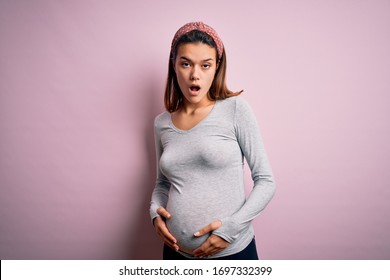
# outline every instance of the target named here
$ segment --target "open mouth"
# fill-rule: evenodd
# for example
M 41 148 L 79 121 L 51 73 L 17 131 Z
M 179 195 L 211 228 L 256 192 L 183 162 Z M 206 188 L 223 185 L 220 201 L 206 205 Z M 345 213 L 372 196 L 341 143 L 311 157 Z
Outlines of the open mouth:
M 190 89 L 192 92 L 198 92 L 200 89 L 200 87 L 198 86 L 191 86 Z

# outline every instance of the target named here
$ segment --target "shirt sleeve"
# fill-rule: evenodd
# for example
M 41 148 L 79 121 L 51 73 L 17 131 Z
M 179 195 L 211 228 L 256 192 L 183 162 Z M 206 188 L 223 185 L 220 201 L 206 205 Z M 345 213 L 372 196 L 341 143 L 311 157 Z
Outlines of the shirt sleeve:
M 157 210 L 160 206 L 166 208 L 169 194 L 169 190 L 171 185 L 169 181 L 162 173 L 159 167 L 160 158 L 163 152 L 163 147 L 161 141 L 161 129 L 158 121 L 158 117 L 156 117 L 154 124 L 155 152 L 156 150 L 156 166 L 157 170 L 156 171 L 157 176 L 155 186 L 152 194 L 150 206 L 150 215 L 152 222 L 158 215 Z
M 237 239 L 242 231 L 249 226 L 250 222 L 262 211 L 273 197 L 275 190 L 275 183 L 271 168 L 269 163 L 256 119 L 254 114 L 248 103 L 240 98 L 236 98 L 236 105 L 234 123 L 235 131 L 238 143 L 251 171 L 251 176 L 254 184 L 253 188 L 245 202 L 241 208 L 231 216 L 221 219 L 222 226 L 212 233 L 218 235 L 230 243 Z

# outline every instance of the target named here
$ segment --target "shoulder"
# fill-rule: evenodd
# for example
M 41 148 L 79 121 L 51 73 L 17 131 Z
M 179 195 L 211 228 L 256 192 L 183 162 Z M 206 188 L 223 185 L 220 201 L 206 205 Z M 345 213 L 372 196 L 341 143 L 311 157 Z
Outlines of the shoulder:
M 169 123 L 170 117 L 170 113 L 166 111 L 164 111 L 155 117 L 154 124 L 155 127 L 160 127 L 167 123 Z
M 222 99 L 222 104 L 224 104 L 224 106 L 229 108 L 234 111 L 235 114 L 247 111 L 251 111 L 251 107 L 247 101 L 242 97 L 239 95 L 240 96 L 235 96 L 227 98 L 223 100 Z
M 221 100 L 219 100 L 218 109 L 219 114 L 223 116 L 221 117 L 225 119 L 231 119 L 234 123 L 238 117 L 239 118 L 248 114 L 252 114 L 252 110 L 249 104 L 243 97 L 239 96 L 234 96 Z
M 254 111 L 248 101 L 243 98 L 240 96 L 234 96 L 236 97 L 231 97 L 232 99 L 231 103 L 234 103 L 234 121 L 236 125 L 241 125 L 248 126 L 252 124 L 257 126 L 257 122 L 256 117 Z
M 250 105 L 249 105 L 248 101 L 246 101 L 243 97 L 239 96 L 235 96 L 237 97 L 234 97 L 236 102 L 236 108 L 241 109 L 250 109 Z

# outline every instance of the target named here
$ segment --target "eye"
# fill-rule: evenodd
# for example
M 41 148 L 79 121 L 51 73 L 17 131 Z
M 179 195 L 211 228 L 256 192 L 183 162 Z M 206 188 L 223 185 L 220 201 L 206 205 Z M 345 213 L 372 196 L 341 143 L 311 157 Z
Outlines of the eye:
M 211 65 L 209 64 L 205 64 L 204 63 L 203 68 L 207 69 L 211 67 Z
M 191 65 L 187 62 L 182 62 L 181 65 L 185 68 L 187 68 Z

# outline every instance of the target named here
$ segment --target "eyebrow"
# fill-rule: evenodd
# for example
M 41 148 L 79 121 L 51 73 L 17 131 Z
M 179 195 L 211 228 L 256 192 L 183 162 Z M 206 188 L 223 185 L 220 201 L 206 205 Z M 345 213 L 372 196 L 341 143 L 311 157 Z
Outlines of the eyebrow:
M 184 56 L 181 56 L 180 59 L 182 59 L 192 62 L 190 59 Z M 209 58 L 201 61 L 204 62 L 213 60 L 215 59 Z

